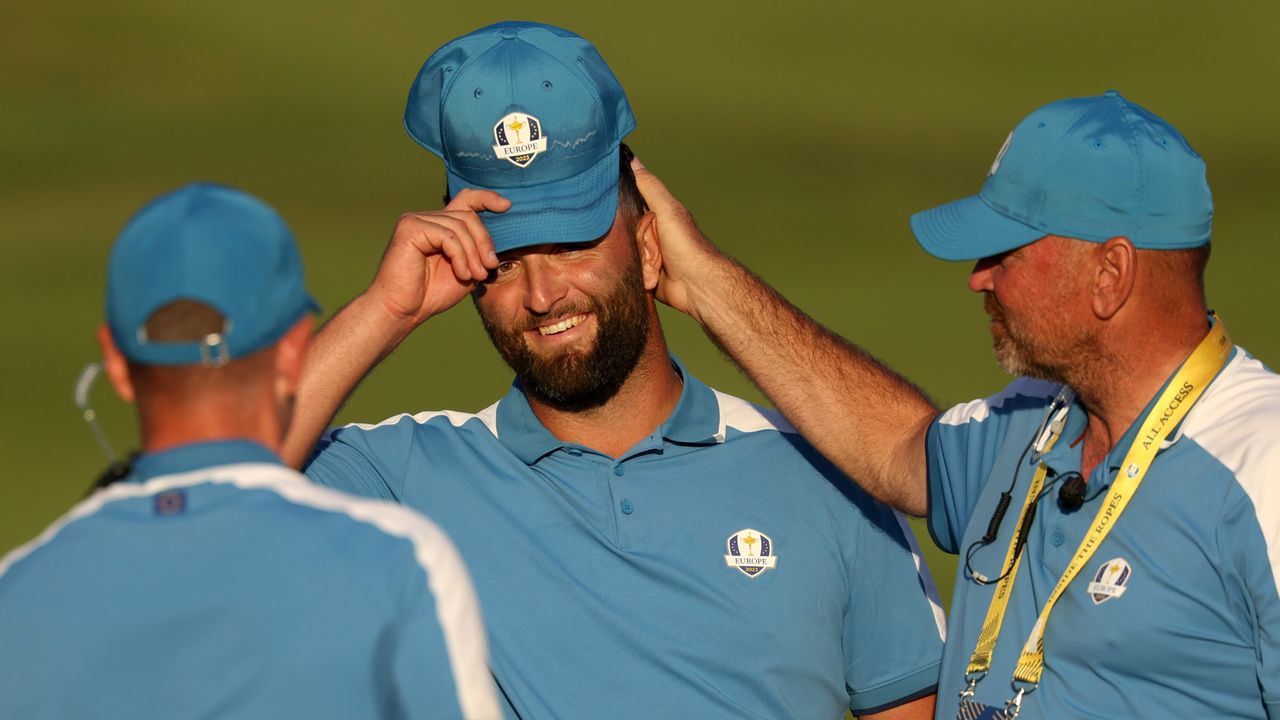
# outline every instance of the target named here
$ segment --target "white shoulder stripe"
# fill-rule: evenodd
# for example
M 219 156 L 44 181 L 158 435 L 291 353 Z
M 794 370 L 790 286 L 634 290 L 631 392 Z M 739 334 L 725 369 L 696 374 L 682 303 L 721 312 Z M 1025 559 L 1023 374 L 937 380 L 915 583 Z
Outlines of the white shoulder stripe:
M 0 560 L 0 578 L 18 561 L 54 539 L 70 523 L 94 514 L 111 502 L 153 495 L 173 489 L 207 483 L 222 483 L 244 488 L 268 490 L 295 504 L 342 514 L 375 527 L 389 535 L 411 541 L 417 562 L 426 571 L 452 670 L 461 709 L 466 718 L 502 717 L 487 659 L 487 641 L 470 577 L 450 539 L 435 524 L 414 512 L 395 504 L 359 498 L 312 484 L 301 475 L 282 466 L 260 463 L 244 463 L 205 468 L 194 472 L 162 476 L 140 484 L 117 483 L 90 496 L 48 527 L 42 534 Z
M 947 635 L 946 626 L 946 617 L 942 607 L 938 590 L 926 563 L 914 533 L 905 517 L 900 512 L 893 510 L 894 514 L 910 548 L 917 571 L 926 594 L 940 638 L 945 643 Z
M 446 418 L 450 424 L 456 427 L 461 427 L 467 422 L 473 419 L 479 419 L 491 433 L 497 438 L 496 415 L 498 403 L 494 404 L 475 414 L 452 411 L 425 411 L 414 414 L 402 413 L 388 418 L 376 424 L 360 423 L 350 423 L 343 427 L 352 427 L 367 430 L 395 424 L 406 418 L 410 418 L 418 424 L 425 424 L 433 418 L 442 417 Z
M 746 433 L 771 430 L 784 433 L 796 434 L 796 430 L 777 411 L 761 407 L 737 397 L 713 390 L 718 403 L 720 420 L 715 440 L 724 443 L 728 427 Z
M 960 425 L 970 422 L 977 422 L 985 420 L 992 410 L 1000 408 L 1009 400 L 1015 397 L 1042 397 L 1050 400 L 1060 391 L 1061 385 L 1024 377 L 1014 381 L 998 394 L 952 407 L 939 418 L 938 423 L 948 425 Z
M 1277 591 L 1280 596 L 1280 482 L 1276 481 L 1276 471 L 1280 466 L 1280 376 L 1272 372 L 1238 346 L 1235 356 L 1188 414 L 1181 432 L 1229 469 L 1253 504 L 1258 522 L 1262 530 Z

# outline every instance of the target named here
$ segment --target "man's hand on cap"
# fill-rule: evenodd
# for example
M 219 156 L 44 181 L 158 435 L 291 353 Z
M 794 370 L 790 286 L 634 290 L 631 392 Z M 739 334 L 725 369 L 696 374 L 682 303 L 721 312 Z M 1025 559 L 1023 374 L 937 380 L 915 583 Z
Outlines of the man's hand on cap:
M 476 212 L 482 211 L 505 212 L 511 203 L 496 192 L 464 188 L 442 211 L 407 213 L 400 217 L 369 291 L 389 313 L 414 327 L 432 316 L 453 306 L 488 276 L 489 271 L 499 265 L 493 242 Z

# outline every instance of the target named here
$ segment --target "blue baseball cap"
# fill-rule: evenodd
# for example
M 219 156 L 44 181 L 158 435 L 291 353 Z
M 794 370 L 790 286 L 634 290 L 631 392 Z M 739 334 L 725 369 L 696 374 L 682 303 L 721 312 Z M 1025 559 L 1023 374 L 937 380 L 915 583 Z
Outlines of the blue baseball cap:
M 498 252 L 536 244 L 587 242 L 605 235 L 612 225 L 617 205 L 620 142 L 636 125 L 624 90 L 597 50 L 586 39 L 561 28 L 530 22 L 499 22 L 448 42 L 428 58 L 412 85 L 403 121 L 412 139 L 444 160 L 451 196 L 468 187 L 495 190 L 513 202 L 505 213 L 480 213 Z
M 1037 109 L 1018 124 L 997 155 L 979 194 L 912 215 L 910 225 L 919 243 L 928 253 L 945 260 L 972 260 L 1006 252 L 1051 234 L 1101 243 L 1120 235 L 1143 249 L 1175 249 L 1199 247 L 1210 241 L 1213 207 L 1204 161 L 1169 123 L 1111 90 L 1100 96 L 1061 100 Z
M 126 223 L 109 255 L 106 297 L 107 322 L 116 345 L 129 360 L 150 365 L 221 365 L 274 344 L 307 313 L 320 310 L 305 289 L 301 262 L 292 234 L 280 216 L 264 202 L 233 188 L 207 183 L 192 183 L 150 201 Z M 186 299 L 208 304 L 225 318 L 224 331 L 196 342 L 153 341 L 147 337 L 145 325 L 154 312 L 175 301 Z

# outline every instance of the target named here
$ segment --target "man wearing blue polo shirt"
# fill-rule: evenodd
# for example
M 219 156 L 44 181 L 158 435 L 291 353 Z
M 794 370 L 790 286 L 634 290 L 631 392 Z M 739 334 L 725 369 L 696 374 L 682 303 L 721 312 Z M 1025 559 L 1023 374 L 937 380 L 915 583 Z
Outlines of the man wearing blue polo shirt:
M 451 534 L 472 570 L 492 639 L 492 670 L 511 709 L 522 718 L 841 718 L 849 708 L 866 718 L 923 718 L 931 715 L 943 621 L 930 595 L 931 582 L 900 516 L 861 493 L 769 412 L 704 386 L 667 352 L 652 293 L 663 264 L 620 141 L 635 125 L 623 90 L 595 49 L 580 36 L 533 23 L 502 23 L 456 39 L 429 57 L 413 86 L 404 123 L 414 139 L 445 160 L 452 201 L 444 211 L 403 217 L 371 287 L 334 318 L 321 334 L 300 395 L 301 424 L 290 445 L 299 460 L 354 382 L 421 322 L 471 294 L 492 341 L 518 377 L 508 395 L 480 413 L 427 412 L 337 429 L 321 447 L 306 473 L 320 483 L 400 502 L 427 512 Z
M 137 404 L 143 451 L 124 478 L 84 500 L 37 538 L 0 560 L 0 717 L 9 720 L 191 718 L 348 720 L 354 718 L 495 720 L 503 716 L 486 661 L 486 644 L 473 587 L 454 547 L 435 525 L 401 506 L 358 498 L 314 486 L 276 456 L 303 365 L 316 307 L 304 286 L 302 268 L 292 235 L 282 219 L 262 201 L 232 188 L 198 182 L 161 195 L 132 217 L 112 248 L 107 276 L 106 323 L 98 333 L 107 374 L 123 399 Z
M 941 412 L 908 382 L 820 326 L 708 244 L 654 176 L 638 170 L 640 188 L 656 213 L 666 273 L 658 296 L 697 318 L 808 438 L 871 493 L 908 512 L 927 515 L 931 534 L 940 548 L 961 555 L 939 690 L 937 718 L 1280 718 L 1280 487 L 1273 479 L 1280 462 L 1280 378 L 1228 339 L 1225 323 L 1206 310 L 1203 275 L 1209 252 L 1212 204 L 1203 162 L 1174 127 L 1113 91 L 1100 96 L 1059 101 L 1036 110 L 1014 129 L 992 166 L 980 194 L 915 215 L 910 224 L 923 248 L 946 260 L 977 259 L 968 286 L 983 295 L 998 363 L 1018 378 L 1004 392 Z

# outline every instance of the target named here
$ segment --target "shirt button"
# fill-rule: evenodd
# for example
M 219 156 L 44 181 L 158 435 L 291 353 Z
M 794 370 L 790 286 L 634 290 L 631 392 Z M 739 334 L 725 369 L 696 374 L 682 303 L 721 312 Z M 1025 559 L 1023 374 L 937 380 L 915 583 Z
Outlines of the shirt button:
M 624 475 L 625 471 L 624 467 L 621 465 L 619 465 L 614 468 L 614 473 L 616 476 L 620 476 Z
M 621 511 L 625 514 L 632 514 L 634 510 L 633 504 L 628 500 L 624 500 L 620 503 Z
M 566 452 L 572 456 L 578 457 L 583 454 L 581 450 L 577 448 L 566 448 Z
M 1065 540 L 1065 535 L 1061 528 L 1054 528 L 1051 534 L 1051 542 L 1054 547 L 1061 546 Z

